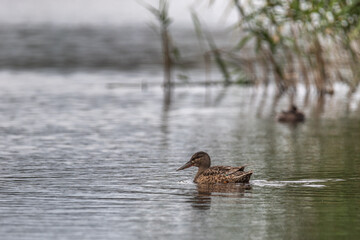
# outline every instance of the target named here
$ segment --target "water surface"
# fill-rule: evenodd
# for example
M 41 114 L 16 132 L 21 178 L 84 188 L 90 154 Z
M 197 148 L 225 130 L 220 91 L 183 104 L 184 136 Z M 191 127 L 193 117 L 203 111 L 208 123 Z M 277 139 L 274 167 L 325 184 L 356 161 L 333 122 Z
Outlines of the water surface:
M 0 75 L 0 234 L 3 239 L 236 239 L 242 236 L 253 239 L 358 239 L 360 235 L 360 131 L 359 96 L 355 95 L 351 103 L 344 97 L 327 98 L 325 106 L 312 97 L 307 105 L 300 96 L 295 100 L 308 116 L 307 122 L 295 126 L 276 123 L 275 114 L 288 105 L 285 98 L 274 104 L 272 87 L 264 99 L 264 90 L 250 87 L 180 87 L 173 92 L 170 103 L 165 101 L 161 87 L 151 87 L 146 90 L 126 87 L 109 88 L 109 83 L 127 81 L 129 76 L 124 74 L 59 74 L 3 71 Z M 200 150 L 207 151 L 216 165 L 234 165 L 249 164 L 247 168 L 255 171 L 249 189 L 236 185 L 225 187 L 202 187 L 191 182 L 196 169 L 175 172 L 177 168 L 187 161 L 193 153 Z M 162 79 L 160 72 L 152 78 Z

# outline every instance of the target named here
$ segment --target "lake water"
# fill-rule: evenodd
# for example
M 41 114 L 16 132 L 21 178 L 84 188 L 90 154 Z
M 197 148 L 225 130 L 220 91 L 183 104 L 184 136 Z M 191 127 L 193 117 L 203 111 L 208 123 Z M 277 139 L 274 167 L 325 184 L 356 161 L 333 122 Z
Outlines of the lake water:
M 238 239 L 242 236 L 251 239 L 360 239 L 360 124 L 359 95 L 354 95 L 350 102 L 340 94 L 327 98 L 324 107 L 313 96 L 305 106 L 300 92 L 296 101 L 309 117 L 305 124 L 293 125 L 279 124 L 274 120 L 276 113 L 288 105 L 286 97 L 274 104 L 272 86 L 264 99 L 264 89 L 249 87 L 178 87 L 172 93 L 171 102 L 165 101 L 161 87 L 151 87 L 145 90 L 131 87 L 109 87 L 111 83 L 120 83 L 135 77 L 130 74 L 100 73 L 75 73 L 71 74 L 1 71 L 0 76 L 0 231 L 1 239 L 221 239 Z M 193 153 L 200 150 L 207 151 L 216 165 L 235 165 L 248 164 L 248 169 L 254 171 L 249 189 L 236 185 L 224 187 L 201 187 L 191 182 L 196 169 L 175 172 L 177 168 L 187 161 Z M 161 81 L 161 71 L 152 77 Z
M 175 88 L 170 98 L 165 97 L 160 85 L 162 79 L 159 37 L 139 22 L 143 20 L 138 11 L 131 12 L 124 1 L 107 0 L 106 4 L 95 1 L 86 1 L 89 11 L 83 9 L 85 0 L 60 2 L 43 0 L 41 5 L 32 1 L 20 4 L 15 1 L 2 0 L 0 35 L 0 240 L 95 239 L 278 239 L 360 239 L 360 91 L 347 98 L 345 85 L 336 85 L 335 94 L 320 101 L 312 94 L 307 101 L 302 88 L 294 101 L 307 114 L 307 122 L 296 125 L 279 124 L 275 120 L 276 114 L 288 107 L 287 95 L 276 101 L 273 85 L 266 91 L 261 87 L 232 86 L 227 88 L 220 86 L 183 86 Z M 254 171 L 249 188 L 238 185 L 216 186 L 198 186 L 192 182 L 196 169 L 175 172 L 195 151 L 208 151 L 215 165 L 248 165 L 247 169 Z M 172 34 L 184 57 L 201 57 L 194 31 L 178 27 Z M 188 71 L 189 81 L 202 81 L 204 77 L 203 64 L 194 64 Z M 214 34 L 218 45 L 228 45 L 228 37 L 222 30 Z M 211 78 L 217 80 L 221 77 L 214 71 Z M 139 21 L 134 26 L 130 24 L 135 19 Z

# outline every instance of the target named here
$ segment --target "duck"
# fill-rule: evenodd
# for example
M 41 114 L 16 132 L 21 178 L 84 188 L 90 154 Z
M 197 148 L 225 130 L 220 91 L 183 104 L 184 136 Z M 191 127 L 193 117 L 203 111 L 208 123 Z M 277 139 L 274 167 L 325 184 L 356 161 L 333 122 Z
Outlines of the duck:
M 209 154 L 203 151 L 194 153 L 189 161 L 176 170 L 178 171 L 186 169 L 190 167 L 198 167 L 198 171 L 193 181 L 194 183 L 205 184 L 228 183 L 249 183 L 250 178 L 254 171 L 250 171 L 244 172 L 245 166 L 239 166 L 235 167 L 229 166 L 211 166 L 211 160 Z
M 305 121 L 305 117 L 304 113 L 300 112 L 296 106 L 295 105 L 291 105 L 288 111 L 282 111 L 279 115 L 277 119 L 280 122 L 291 122 L 289 123 L 301 122 Z

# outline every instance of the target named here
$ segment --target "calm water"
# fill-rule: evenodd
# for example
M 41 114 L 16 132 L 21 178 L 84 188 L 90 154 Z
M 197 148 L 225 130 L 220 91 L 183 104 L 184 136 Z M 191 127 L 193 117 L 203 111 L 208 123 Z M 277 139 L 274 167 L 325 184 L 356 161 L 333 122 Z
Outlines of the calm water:
M 274 115 L 288 105 L 285 98 L 274 104 L 272 87 L 266 97 L 262 98 L 264 90 L 247 87 L 178 88 L 173 92 L 171 102 L 165 102 L 160 88 L 152 87 L 144 91 L 130 87 L 109 88 L 109 83 L 125 81 L 134 76 L 123 74 L 62 74 L 1 71 L 0 76 L 0 230 L 1 239 L 238 239 L 240 235 L 252 239 L 360 239 L 360 120 L 359 95 L 355 95 L 350 103 L 340 95 L 326 99 L 325 108 L 312 97 L 305 106 L 300 92 L 296 102 L 308 115 L 308 121 L 295 127 L 274 122 Z M 215 164 L 224 165 L 249 164 L 248 168 L 254 171 L 250 190 L 235 186 L 210 188 L 197 186 L 191 182 L 195 169 L 178 172 L 174 171 L 191 157 L 193 153 L 200 150 L 207 151 Z M 161 72 L 152 77 L 160 80 Z
M 296 126 L 279 124 L 274 121 L 276 113 L 287 107 L 288 99 L 274 100 L 274 90 L 271 86 L 266 95 L 261 88 L 235 86 L 226 89 L 219 87 L 178 87 L 172 94 L 170 102 L 165 100 L 159 83 L 142 90 L 138 84 L 161 82 L 161 56 L 159 38 L 145 25 L 154 19 L 140 6 L 132 1 L 40 1 L 29 1 L 20 4 L 15 1 L 1 0 L 2 6 L 0 13 L 0 240 L 97 239 L 238 239 L 244 236 L 249 239 L 360 239 L 360 92 L 347 99 L 343 86 L 336 86 L 336 95 L 320 103 L 313 95 L 306 102 L 301 90 L 295 102 L 307 113 L 308 121 Z M 248 169 L 255 171 L 248 189 L 239 185 L 215 186 L 198 186 L 191 182 L 196 170 L 174 171 L 188 160 L 193 153 L 200 150 L 207 151 L 216 165 L 235 165 L 248 164 Z M 170 13 L 174 20 L 172 35 L 185 61 L 201 58 L 197 39 L 192 28 L 183 28 L 186 22 L 191 23 L 188 7 L 193 0 L 172 2 Z M 232 45 L 238 38 L 224 33 L 224 21 L 213 34 L 218 46 Z M 203 65 L 189 61 L 193 68 L 189 70 L 190 81 L 204 79 Z M 211 14 L 201 16 L 207 21 L 217 22 L 215 16 L 223 15 L 223 8 L 213 7 Z M 218 80 L 217 75 L 212 73 L 212 80 Z M 202 8 L 192 5 L 200 13 Z M 209 10 L 205 2 L 202 9 Z

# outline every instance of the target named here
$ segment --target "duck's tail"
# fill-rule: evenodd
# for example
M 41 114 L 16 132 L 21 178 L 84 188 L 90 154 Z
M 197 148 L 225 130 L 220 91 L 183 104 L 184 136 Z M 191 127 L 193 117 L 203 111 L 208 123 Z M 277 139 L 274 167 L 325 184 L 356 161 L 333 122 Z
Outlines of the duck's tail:
M 245 172 L 242 174 L 236 177 L 235 183 L 249 183 L 251 176 L 253 173 L 253 171 L 248 171 L 246 172 Z

